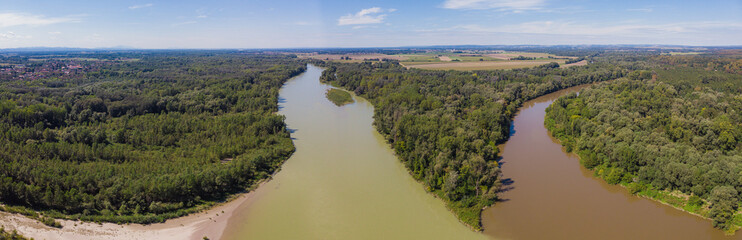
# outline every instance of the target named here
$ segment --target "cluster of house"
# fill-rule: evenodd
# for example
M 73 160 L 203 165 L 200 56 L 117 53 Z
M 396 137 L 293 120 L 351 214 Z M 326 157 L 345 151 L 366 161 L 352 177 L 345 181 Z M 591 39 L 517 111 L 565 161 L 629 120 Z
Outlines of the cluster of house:
M 31 81 L 44 78 L 53 77 L 58 77 L 81 74 L 86 73 L 91 67 L 95 67 L 98 65 L 94 63 L 89 63 L 82 65 L 77 62 L 52 60 L 40 63 L 31 62 L 27 64 L 6 64 L 0 63 L 0 80 L 27 80 Z

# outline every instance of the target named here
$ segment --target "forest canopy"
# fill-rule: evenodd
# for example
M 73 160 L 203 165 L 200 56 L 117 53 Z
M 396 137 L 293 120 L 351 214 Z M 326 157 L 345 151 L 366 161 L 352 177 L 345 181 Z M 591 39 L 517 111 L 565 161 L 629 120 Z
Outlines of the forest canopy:
M 279 55 L 262 55 L 222 52 L 155 52 L 143 54 L 134 53 L 87 61 L 65 58 L 50 58 L 38 60 L 15 56 L 3 60 L 14 64 L 0 75 L 0 203 L 42 210 L 49 216 L 97 221 L 151 223 L 186 214 L 241 191 L 272 174 L 294 150 L 282 116 L 276 114 L 278 91 L 286 80 L 304 71 L 305 64 L 289 56 Z M 94 53 L 88 58 L 101 57 Z

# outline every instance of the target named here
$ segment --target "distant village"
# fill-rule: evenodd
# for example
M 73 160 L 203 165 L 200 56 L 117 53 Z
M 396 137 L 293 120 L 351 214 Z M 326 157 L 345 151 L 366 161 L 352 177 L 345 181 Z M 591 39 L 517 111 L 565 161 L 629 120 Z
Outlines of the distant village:
M 29 81 L 53 77 L 64 79 L 75 76 L 81 75 L 91 71 L 95 71 L 101 67 L 111 63 L 107 61 L 71 60 L 65 60 L 52 59 L 48 60 L 35 61 L 31 60 L 25 61 L 21 63 L 0 63 L 0 81 L 24 80 Z

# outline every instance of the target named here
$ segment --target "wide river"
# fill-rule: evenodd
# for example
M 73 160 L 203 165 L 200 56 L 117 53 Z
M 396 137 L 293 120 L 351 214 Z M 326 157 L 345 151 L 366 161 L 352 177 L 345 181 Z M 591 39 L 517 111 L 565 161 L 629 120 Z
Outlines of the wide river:
M 444 207 L 443 202 L 424 191 L 423 187 L 411 177 L 384 140 L 372 126 L 373 105 L 354 95 L 355 103 L 338 107 L 325 98 L 325 91 L 331 87 L 318 81 L 323 69 L 310 65 L 306 72 L 288 81 L 280 92 L 279 113 L 286 116 L 286 122 L 292 133 L 297 150 L 272 179 L 257 189 L 250 198 L 236 209 L 228 222 L 222 239 L 484 239 L 488 238 L 501 239 L 727 239 L 723 232 L 712 228 L 711 222 L 650 200 L 630 195 L 625 189 L 605 184 L 580 165 L 575 155 L 565 153 L 560 145 L 550 137 L 543 124 L 545 108 L 558 97 L 582 88 L 570 88 L 526 102 L 514 120 L 512 137 L 502 147 L 502 170 L 508 184 L 500 197 L 505 200 L 483 211 L 484 234 L 473 232 Z
M 323 69 L 310 65 L 306 72 L 288 81 L 280 91 L 279 114 L 286 116 L 286 123 L 292 131 L 296 151 L 286 162 L 272 180 L 255 190 L 254 197 L 238 208 L 228 223 L 222 239 L 443 239 L 487 239 L 483 234 L 474 232 L 464 225 L 445 207 L 444 203 L 426 192 L 421 185 L 412 178 L 381 136 L 372 126 L 373 106 L 364 99 L 354 96 L 355 103 L 338 107 L 325 98 L 325 91 L 331 87 L 318 81 Z

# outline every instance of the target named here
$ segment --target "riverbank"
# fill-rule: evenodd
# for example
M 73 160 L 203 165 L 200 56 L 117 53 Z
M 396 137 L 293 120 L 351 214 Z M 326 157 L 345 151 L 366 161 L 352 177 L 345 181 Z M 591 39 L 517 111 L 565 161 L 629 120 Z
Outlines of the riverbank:
M 654 144 L 662 140 L 647 141 L 646 139 L 664 139 L 659 126 L 643 124 L 639 127 L 629 124 L 625 126 L 610 120 L 613 116 L 605 116 L 616 109 L 608 106 L 615 103 L 598 102 L 594 99 L 614 99 L 605 95 L 595 96 L 606 88 L 596 88 L 579 95 L 572 95 L 560 98 L 546 109 L 544 124 L 550 136 L 557 139 L 557 143 L 564 147 L 566 152 L 574 152 L 581 166 L 589 170 L 592 176 L 603 180 L 608 184 L 621 186 L 631 194 L 663 204 L 704 219 L 714 221 L 712 225 L 728 234 L 732 234 L 740 228 L 740 211 L 724 210 L 724 215 L 716 214 L 719 205 L 714 205 L 715 210 L 712 210 L 709 200 L 714 198 L 712 194 L 702 192 L 704 185 L 695 185 L 693 191 L 689 190 L 690 181 L 683 184 L 667 184 L 672 178 L 669 173 L 676 162 L 662 162 L 668 156 L 659 154 L 668 150 L 684 149 L 682 144 L 658 144 L 660 151 L 648 153 L 647 149 L 658 149 Z M 702 170 L 692 177 L 704 177 L 710 171 L 694 163 L 692 168 Z M 647 119 L 658 117 L 652 112 L 647 112 Z M 674 155 L 668 159 L 681 159 L 683 155 Z M 632 111 L 621 111 L 625 115 L 632 115 Z M 637 122 L 639 118 L 630 119 L 626 122 Z M 647 137 L 647 132 L 653 132 L 653 137 Z M 690 173 L 678 173 L 689 178 Z M 626 101 L 626 99 L 616 97 L 617 101 Z M 624 106 L 634 104 L 623 102 Z M 730 200 L 736 205 L 738 200 Z M 665 156 L 665 158 L 656 157 L 655 155 Z M 620 85 L 628 81 L 619 81 Z M 640 141 L 631 138 L 644 139 Z M 684 189 L 685 193 L 677 189 Z M 665 121 L 660 118 L 659 122 Z
M 713 220 L 707 216 L 710 209 L 710 204 L 704 201 L 702 206 L 695 206 L 690 204 L 689 201 L 690 195 L 679 193 L 679 191 L 672 192 L 665 190 L 648 189 L 636 193 L 637 196 L 652 200 L 684 212 L 712 222 Z M 734 226 L 728 230 L 724 231 L 727 235 L 734 235 L 738 230 L 742 228 L 742 212 L 738 211 L 733 215 L 733 222 Z M 632 192 L 630 186 L 623 184 L 620 185 L 625 188 L 630 192 Z
M 38 221 L 19 214 L 0 212 L 0 224 L 7 231 L 15 231 L 29 238 L 55 240 L 68 240 L 121 239 L 121 240 L 150 239 L 175 240 L 190 239 L 202 239 L 206 236 L 210 239 L 220 239 L 235 209 L 253 197 L 254 191 L 236 195 L 229 200 L 219 204 L 207 210 L 181 217 L 167 220 L 166 222 L 146 225 L 138 224 L 128 224 L 122 225 L 111 223 L 97 223 L 58 219 L 63 228 L 56 228 L 47 226 Z M 262 186 L 265 181 L 256 186 L 256 188 Z
M 629 193 L 639 197 L 645 198 L 673 208 L 686 213 L 709 221 L 714 221 L 708 215 L 711 207 L 709 202 L 699 198 L 700 204 L 694 204 L 691 199 L 692 195 L 686 194 L 676 190 L 672 191 L 667 190 L 657 189 L 653 186 L 648 184 L 630 183 L 621 182 L 617 184 L 613 184 L 621 187 Z M 729 235 L 734 235 L 740 229 L 742 229 L 742 212 L 737 211 L 732 218 L 733 226 L 729 229 L 725 230 L 719 229 Z M 595 178 L 605 181 L 608 176 L 608 169 L 597 167 L 594 169 L 590 170 Z M 582 159 L 585 157 L 575 153 L 578 159 Z M 557 138 L 555 138 L 563 146 L 563 141 Z M 612 184 L 607 182 L 605 183 Z

